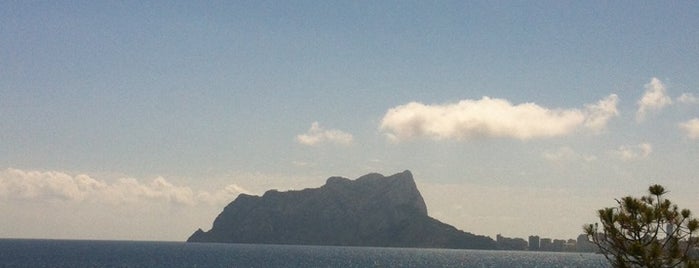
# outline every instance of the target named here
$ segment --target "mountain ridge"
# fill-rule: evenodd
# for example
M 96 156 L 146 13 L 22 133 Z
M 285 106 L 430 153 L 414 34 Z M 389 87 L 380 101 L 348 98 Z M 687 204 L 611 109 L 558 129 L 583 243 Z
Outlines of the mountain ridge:
M 390 176 L 385 176 L 378 173 L 370 173 L 353 180 L 337 176 L 328 178 L 325 184 L 318 188 L 311 188 L 295 191 L 284 191 L 270 190 L 259 196 L 241 194 L 218 214 L 210 231 L 197 230 L 188 238 L 186 242 L 204 242 L 282 244 L 351 246 L 454 248 L 495 249 L 495 242 L 488 237 L 476 235 L 462 231 L 428 216 L 426 205 L 416 185 L 411 172 L 407 170 Z

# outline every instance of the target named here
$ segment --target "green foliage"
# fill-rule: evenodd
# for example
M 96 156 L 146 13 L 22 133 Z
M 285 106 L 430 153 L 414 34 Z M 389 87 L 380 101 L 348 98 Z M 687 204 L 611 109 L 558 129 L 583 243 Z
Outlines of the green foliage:
M 588 237 L 599 249 L 614 267 L 699 267 L 697 260 L 690 257 L 691 253 L 699 243 L 699 239 L 694 236 L 699 228 L 699 221 L 691 217 L 691 212 L 685 208 L 681 210 L 669 200 L 662 196 L 668 192 L 660 185 L 653 185 L 648 188 L 649 195 L 638 198 L 628 196 L 617 200 L 618 206 L 597 210 L 601 225 L 597 223 L 586 225 L 583 228 Z

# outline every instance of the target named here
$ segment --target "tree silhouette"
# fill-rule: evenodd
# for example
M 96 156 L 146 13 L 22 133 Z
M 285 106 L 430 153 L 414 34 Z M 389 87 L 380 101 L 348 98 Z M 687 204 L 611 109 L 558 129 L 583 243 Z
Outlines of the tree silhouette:
M 614 267 L 699 267 L 695 259 L 690 256 L 692 250 L 699 244 L 699 240 L 694 236 L 699 226 L 699 221 L 691 216 L 690 210 L 686 209 L 681 210 L 669 200 L 662 196 L 668 192 L 660 185 L 653 185 L 648 188 L 649 195 L 638 198 L 628 196 L 616 200 L 619 206 L 605 208 L 598 210 L 598 215 L 601 225 L 597 223 L 586 225 L 583 228 L 589 239 L 597 246 L 599 250 Z

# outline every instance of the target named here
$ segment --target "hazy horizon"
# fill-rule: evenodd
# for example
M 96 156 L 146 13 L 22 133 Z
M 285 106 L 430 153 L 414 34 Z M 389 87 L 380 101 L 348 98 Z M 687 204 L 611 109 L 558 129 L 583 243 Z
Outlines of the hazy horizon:
M 192 3 L 184 1 L 144 3 L 138 1 L 49 3 L 21 1 L 4 3 L 0 13 L 0 201 L 0 238 L 37 238 L 183 241 L 198 228 L 208 229 L 216 215 L 240 193 L 261 194 L 270 189 L 287 190 L 320 187 L 331 175 L 353 179 L 372 171 L 388 175 L 410 169 L 432 217 L 465 231 L 486 236 L 574 238 L 582 232 L 582 224 L 595 222 L 595 210 L 615 204 L 614 197 L 644 194 L 649 184 L 664 184 L 672 201 L 699 214 L 697 179 L 699 168 L 699 26 L 699 2 L 549 1 L 528 3 L 458 2 L 272 2 Z

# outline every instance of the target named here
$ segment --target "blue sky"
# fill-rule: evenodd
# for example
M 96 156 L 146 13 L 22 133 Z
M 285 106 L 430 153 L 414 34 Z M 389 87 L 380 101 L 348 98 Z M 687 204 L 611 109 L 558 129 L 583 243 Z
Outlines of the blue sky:
M 16 220 L 0 223 L 0 237 L 23 237 L 182 240 L 198 227 L 207 228 L 220 209 L 240 192 L 260 194 L 269 189 L 297 189 L 320 186 L 327 177 L 337 175 L 353 178 L 369 172 L 392 174 L 407 169 L 414 173 L 432 216 L 465 230 L 485 235 L 575 237 L 584 223 L 594 221 L 594 211 L 624 194 L 641 194 L 650 183 L 664 183 L 680 205 L 699 211 L 695 181 L 699 170 L 699 117 L 699 19 L 697 2 L 550 1 L 530 2 L 398 2 L 256 1 L 228 3 L 153 2 L 55 3 L 8 1 L 0 11 L 0 196 L 0 212 Z

